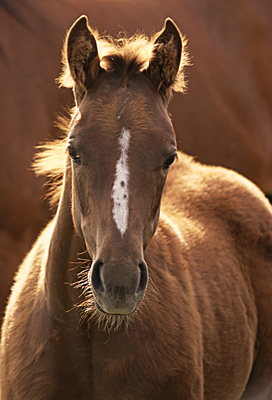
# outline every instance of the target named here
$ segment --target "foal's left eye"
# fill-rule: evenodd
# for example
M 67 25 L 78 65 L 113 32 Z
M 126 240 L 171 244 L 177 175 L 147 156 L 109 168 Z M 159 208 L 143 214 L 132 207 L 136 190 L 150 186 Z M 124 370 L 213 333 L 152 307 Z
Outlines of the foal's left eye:
M 77 164 L 81 164 L 81 159 L 77 152 L 75 148 L 72 144 L 69 144 L 68 147 L 68 151 L 70 156 L 74 163 L 75 162 Z
M 166 160 L 163 165 L 163 169 L 165 170 L 170 169 L 168 168 L 172 165 L 175 160 L 177 156 L 177 153 L 172 154 L 170 157 L 169 156 Z

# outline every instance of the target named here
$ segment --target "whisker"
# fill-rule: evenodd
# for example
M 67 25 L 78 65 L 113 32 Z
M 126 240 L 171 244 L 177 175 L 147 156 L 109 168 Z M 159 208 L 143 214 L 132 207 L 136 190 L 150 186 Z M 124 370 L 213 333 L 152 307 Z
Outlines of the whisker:
M 78 281 L 69 284 L 80 292 L 78 296 L 79 302 L 71 309 L 75 309 L 79 311 L 80 317 L 78 324 L 77 329 L 85 323 L 87 323 L 87 330 L 91 330 L 91 326 L 95 325 L 99 332 L 108 332 L 106 333 L 116 332 L 124 327 L 126 334 L 129 335 L 129 329 L 133 328 L 133 324 L 137 321 L 142 324 L 143 322 L 143 316 L 146 316 L 145 309 L 148 304 L 148 298 L 152 297 L 158 300 L 160 293 L 152 277 L 150 275 L 145 296 L 138 308 L 132 315 L 113 315 L 105 314 L 97 309 L 93 295 L 88 278 L 91 260 L 89 259 L 81 259 L 81 264 L 77 265 L 83 269 L 77 273 Z
M 87 249 L 82 252 L 78 252 L 78 255 L 82 255 L 89 252 L 88 251 Z

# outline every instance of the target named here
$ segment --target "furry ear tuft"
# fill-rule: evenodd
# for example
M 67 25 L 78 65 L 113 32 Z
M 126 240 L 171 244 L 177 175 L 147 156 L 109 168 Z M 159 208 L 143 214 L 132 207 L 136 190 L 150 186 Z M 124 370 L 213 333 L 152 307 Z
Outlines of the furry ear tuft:
M 185 63 L 181 63 L 182 55 L 186 42 L 182 37 L 175 23 L 170 18 L 166 18 L 163 30 L 158 35 L 154 43 L 152 57 L 146 72 L 149 77 L 165 100 L 168 101 L 171 94 L 172 88 L 181 91 L 184 89 L 184 82 L 183 71 L 180 70 L 187 64 L 187 57 Z M 175 88 L 176 79 L 183 80 L 182 88 Z
M 59 79 L 60 84 L 67 87 L 73 87 L 76 100 L 78 104 L 81 102 L 88 88 L 98 75 L 100 68 L 99 64 L 100 62 L 98 53 L 96 40 L 88 25 L 88 20 L 86 16 L 81 16 L 71 27 L 66 37 L 63 53 L 63 59 L 64 69 L 63 73 Z
M 115 72 L 121 73 L 125 81 L 132 75 L 138 71 L 145 73 L 153 83 L 167 106 L 171 96 L 172 90 L 183 92 L 186 86 L 184 79 L 184 67 L 190 65 L 189 58 L 186 48 L 186 41 L 175 24 L 170 18 L 166 18 L 164 28 L 155 37 L 150 40 L 145 36 L 137 34 L 130 38 L 124 37 L 120 37 L 116 40 L 108 36 L 104 37 L 99 36 L 98 33 L 90 29 L 86 16 L 81 16 L 72 26 L 66 37 L 63 52 L 63 71 L 57 82 L 62 86 L 73 88 L 77 106 L 81 103 L 85 94 L 105 67 L 107 71 L 115 70 Z

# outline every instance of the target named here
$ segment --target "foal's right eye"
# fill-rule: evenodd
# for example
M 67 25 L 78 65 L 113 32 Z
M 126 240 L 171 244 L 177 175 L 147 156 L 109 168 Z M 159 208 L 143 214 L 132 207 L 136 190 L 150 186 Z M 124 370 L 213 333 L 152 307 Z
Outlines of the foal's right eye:
M 72 144 L 69 144 L 68 147 L 68 151 L 70 156 L 74 163 L 79 164 L 81 164 L 81 159 L 77 152 L 75 148 Z
M 163 165 L 163 169 L 166 170 L 168 170 L 175 160 L 177 156 L 177 153 L 172 154 L 170 157 L 169 156 L 166 160 Z

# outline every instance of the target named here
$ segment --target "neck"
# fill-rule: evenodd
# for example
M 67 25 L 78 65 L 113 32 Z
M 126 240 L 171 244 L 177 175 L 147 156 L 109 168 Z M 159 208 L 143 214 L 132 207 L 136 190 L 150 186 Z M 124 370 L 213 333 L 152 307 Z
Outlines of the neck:
M 63 310 L 67 311 L 72 308 L 77 301 L 77 294 L 71 283 L 77 281 L 75 267 L 73 263 L 77 261 L 78 254 L 85 251 L 84 242 L 78 236 L 75 231 L 72 219 L 71 210 L 71 183 L 70 170 L 67 168 L 64 178 L 63 188 L 57 212 L 53 224 L 53 229 L 48 249 L 48 256 L 46 261 L 45 272 L 46 291 L 49 307 L 53 308 L 57 307 Z

